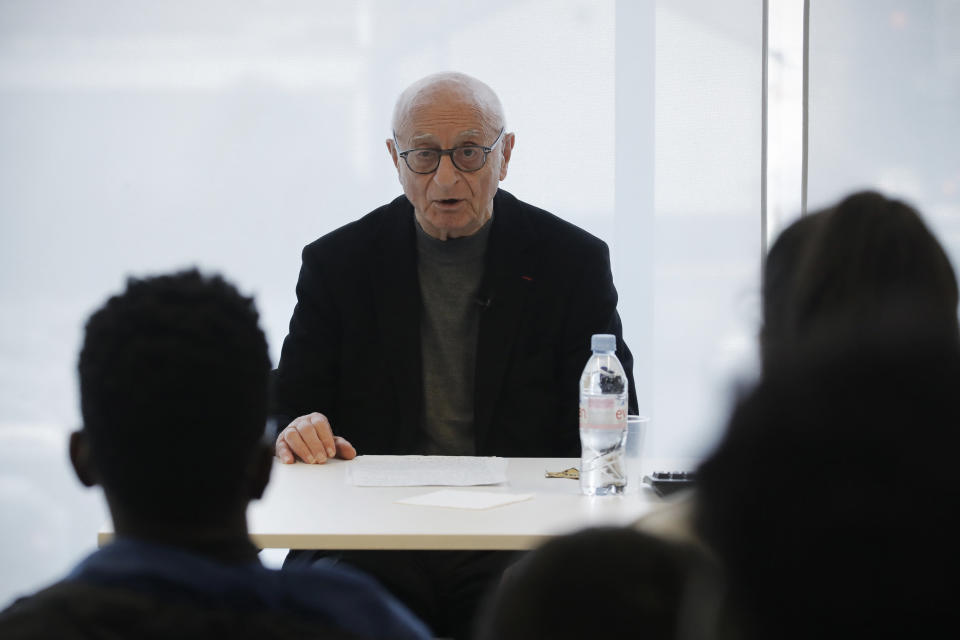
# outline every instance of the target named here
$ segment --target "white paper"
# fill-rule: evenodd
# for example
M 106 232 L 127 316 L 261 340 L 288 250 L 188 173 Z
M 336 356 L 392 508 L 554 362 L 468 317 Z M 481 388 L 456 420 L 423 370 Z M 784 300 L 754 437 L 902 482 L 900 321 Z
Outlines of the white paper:
M 424 456 L 418 455 L 404 456 L 363 455 L 356 458 L 348 463 L 346 478 L 348 483 L 357 486 L 461 486 L 490 485 L 506 482 L 507 459 L 498 457 L 449 456 Z
M 396 501 L 399 504 L 481 510 L 527 500 L 533 497 L 533 493 L 521 494 L 501 493 L 478 491 L 444 489 Z

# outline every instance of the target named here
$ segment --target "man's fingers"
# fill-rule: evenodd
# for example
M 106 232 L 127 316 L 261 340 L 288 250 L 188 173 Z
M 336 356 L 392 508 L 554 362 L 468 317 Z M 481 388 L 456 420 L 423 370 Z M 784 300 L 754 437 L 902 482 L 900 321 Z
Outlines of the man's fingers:
M 284 463 L 292 463 L 298 458 L 310 464 L 323 464 L 330 458 L 338 456 L 344 459 L 353 459 L 356 455 L 356 450 L 349 442 L 342 438 L 334 436 L 330 423 L 323 414 L 316 412 L 296 418 L 280 432 L 276 445 L 276 454 Z
M 306 417 L 312 425 L 319 440 L 322 444 L 327 458 L 337 456 L 336 444 L 330 423 L 323 414 L 314 412 L 310 414 Z
M 281 437 L 295 455 L 305 462 L 314 463 L 314 456 L 310 449 L 303 440 L 297 427 L 292 424 L 281 432 Z
M 295 458 L 289 447 L 281 436 L 276 443 L 276 456 L 285 464 L 291 464 L 295 462 Z
M 307 420 L 302 420 L 295 423 L 295 429 L 305 444 L 309 451 L 310 458 L 308 461 L 312 463 L 322 463 L 326 461 L 328 454 L 325 446 L 321 439 L 320 434 L 316 425 Z
M 344 438 L 339 436 L 335 436 L 334 439 L 336 447 L 336 456 L 345 460 L 350 460 L 356 457 L 357 453 L 356 450 L 351 443 Z

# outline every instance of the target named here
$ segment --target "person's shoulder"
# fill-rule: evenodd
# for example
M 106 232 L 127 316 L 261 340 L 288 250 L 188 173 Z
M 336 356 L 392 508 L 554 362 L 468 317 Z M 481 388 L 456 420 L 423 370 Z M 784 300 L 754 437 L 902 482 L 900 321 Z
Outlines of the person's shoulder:
M 62 580 L 46 587 L 30 595 L 21 596 L 16 599 L 5 609 L 0 612 L 0 622 L 7 623 L 13 619 L 21 619 L 28 616 L 38 614 L 47 614 L 49 610 L 54 610 L 61 604 L 75 599 L 78 593 L 82 592 L 73 581 Z
M 175 589 L 163 594 L 122 587 L 95 584 L 80 580 L 68 580 L 57 583 L 32 595 L 18 600 L 0 614 L 0 638 L 39 639 L 137 638 L 141 640 L 159 640 L 174 637 L 187 640 L 215 637 L 227 637 L 237 640 L 288 640 L 321 637 L 331 640 L 355 640 L 363 636 L 333 624 L 332 616 L 323 617 L 303 615 L 258 604 L 252 594 L 245 608 L 213 604 L 188 597 Z
M 327 233 L 307 245 L 303 251 L 304 259 L 321 256 L 338 257 L 358 251 L 373 250 L 373 242 L 384 233 L 389 234 L 392 228 L 405 223 L 408 218 L 412 218 L 412 207 L 406 197 L 402 195 L 379 207 L 361 217 Z
M 501 188 L 497 195 L 500 215 L 511 218 L 510 222 L 524 229 L 535 237 L 539 246 L 568 250 L 574 247 L 584 251 L 607 252 L 608 247 L 606 242 L 580 227 L 546 210 L 521 200 Z M 498 216 L 498 208 L 495 204 L 494 215 Z
M 88 637 L 87 633 L 97 625 L 90 622 L 96 612 L 111 609 L 116 610 L 119 603 L 130 598 L 128 594 L 112 593 L 70 580 L 64 580 L 53 584 L 31 595 L 19 598 L 0 614 L 0 638 L 43 638 L 54 637 L 63 638 Z

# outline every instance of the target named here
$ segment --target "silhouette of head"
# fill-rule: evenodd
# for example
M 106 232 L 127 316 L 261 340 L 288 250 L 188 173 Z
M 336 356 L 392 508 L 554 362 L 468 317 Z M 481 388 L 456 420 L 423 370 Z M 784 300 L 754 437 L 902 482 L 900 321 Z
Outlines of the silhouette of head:
M 761 348 L 766 364 L 774 354 L 796 347 L 825 327 L 844 324 L 853 332 L 883 320 L 889 315 L 911 316 L 940 324 L 947 320 L 956 324 L 958 290 L 953 269 L 942 247 L 912 207 L 874 192 L 860 192 L 846 198 L 834 206 L 804 217 L 786 229 L 772 246 L 767 259 L 764 278 L 764 325 L 761 335 Z
M 258 325 L 258 315 L 252 299 L 241 296 L 234 287 L 218 276 L 207 277 L 194 270 L 128 281 L 126 291 L 111 298 L 88 319 L 79 362 L 80 395 L 84 426 L 70 446 L 77 473 L 86 484 L 102 484 L 116 520 L 117 510 L 140 522 L 197 524 L 214 523 L 245 508 L 248 500 L 261 494 L 269 473 L 258 458 L 266 419 L 269 360 L 265 338 Z
M 553 539 L 526 556 L 508 570 L 501 586 L 488 603 L 478 636 L 482 640 L 506 640 L 536 638 L 592 638 L 598 635 L 673 640 L 679 637 L 701 637 L 694 632 L 707 617 L 713 587 L 707 565 L 694 549 L 661 539 L 630 528 L 594 528 Z

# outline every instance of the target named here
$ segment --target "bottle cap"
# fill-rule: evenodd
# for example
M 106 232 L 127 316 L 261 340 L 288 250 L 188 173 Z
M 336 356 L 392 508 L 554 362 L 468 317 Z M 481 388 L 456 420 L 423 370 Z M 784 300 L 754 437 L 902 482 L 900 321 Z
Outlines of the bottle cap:
M 616 336 L 611 334 L 593 334 L 591 341 L 591 348 L 593 352 L 601 351 L 612 352 L 616 350 Z

